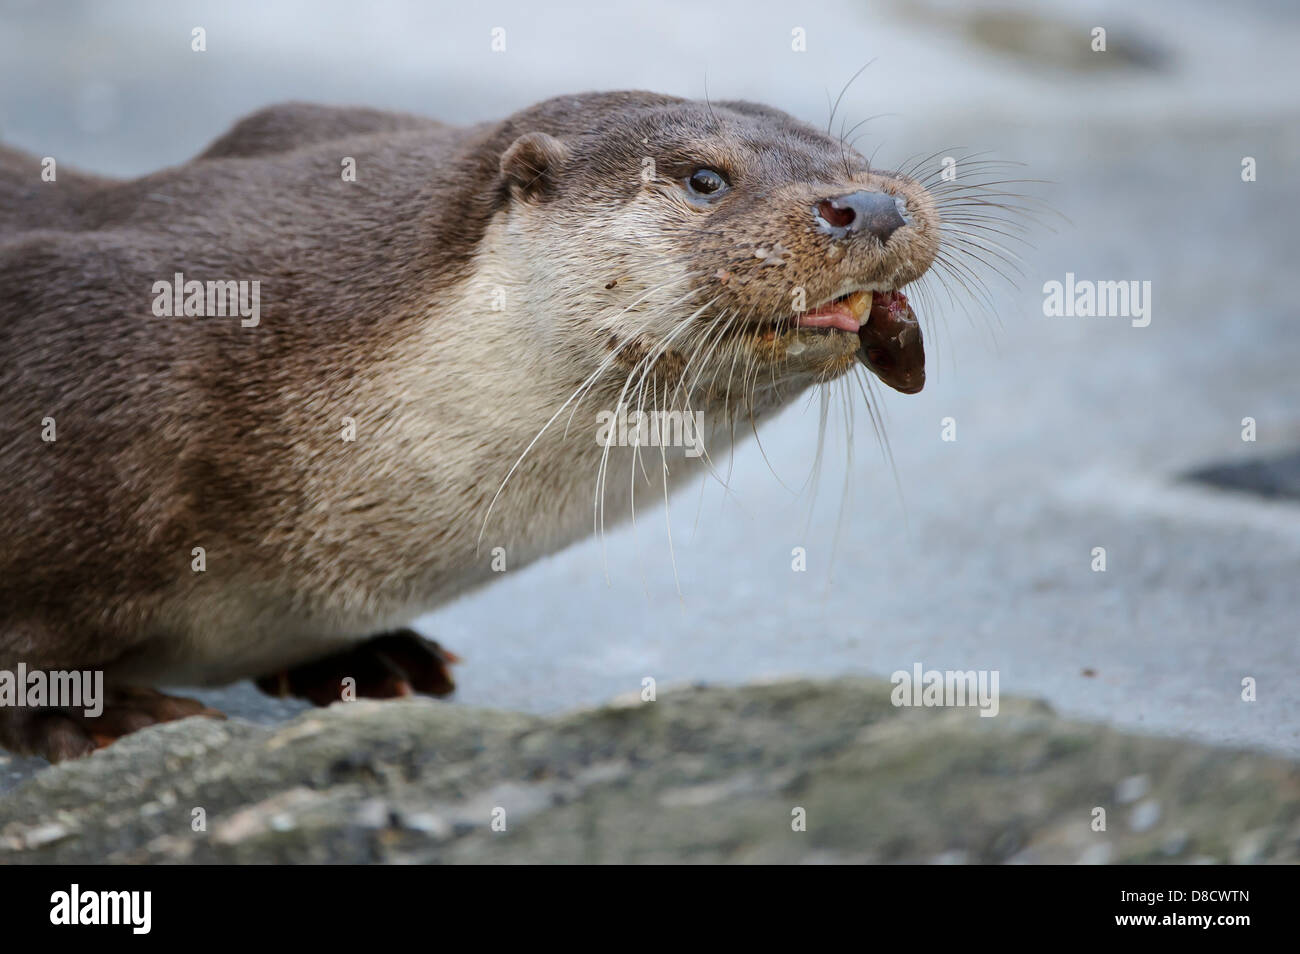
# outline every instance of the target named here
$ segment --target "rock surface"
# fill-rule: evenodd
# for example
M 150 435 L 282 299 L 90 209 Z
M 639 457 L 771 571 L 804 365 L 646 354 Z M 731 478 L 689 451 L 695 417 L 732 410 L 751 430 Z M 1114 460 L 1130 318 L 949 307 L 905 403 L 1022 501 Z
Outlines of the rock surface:
M 1285 759 L 1062 720 L 1041 703 L 1004 698 L 995 718 L 981 718 L 976 709 L 905 709 L 892 706 L 886 681 L 850 679 L 827 682 L 791 681 L 734 688 L 692 688 L 551 718 L 419 701 L 339 704 L 273 727 L 192 719 L 139 732 L 89 758 L 46 770 L 0 800 L 0 862 L 55 862 L 1248 862 L 1300 860 L 1300 766 Z M 1106 832 L 1091 830 L 1096 808 L 1106 809 Z M 806 831 L 792 830 L 795 809 L 806 811 Z M 206 817 L 206 830 L 194 831 L 197 809 Z M 493 829 L 504 809 L 505 831 Z

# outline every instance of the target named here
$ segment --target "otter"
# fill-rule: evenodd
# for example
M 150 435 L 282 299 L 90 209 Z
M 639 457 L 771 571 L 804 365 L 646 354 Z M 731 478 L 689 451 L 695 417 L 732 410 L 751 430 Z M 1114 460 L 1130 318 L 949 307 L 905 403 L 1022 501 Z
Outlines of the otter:
M 877 169 L 844 143 L 776 109 L 748 102 L 700 102 L 639 91 L 555 97 L 496 122 L 460 128 L 413 115 L 287 104 L 246 117 L 191 162 L 125 182 L 58 168 L 54 182 L 43 182 L 38 158 L 0 149 L 0 528 L 0 670 L 100 670 L 107 684 L 104 712 L 94 720 L 71 708 L 0 708 L 0 745 L 55 760 L 82 755 L 146 724 L 215 711 L 157 688 L 254 679 L 263 690 L 329 704 L 350 676 L 358 696 L 450 693 L 452 654 L 408 628 L 414 618 L 493 579 L 495 559 L 517 569 L 632 514 L 638 485 L 669 494 L 810 386 L 845 375 L 860 362 L 900 391 L 915 391 L 924 378 L 921 336 L 902 289 L 926 273 L 941 244 L 934 196 L 911 176 Z M 596 409 L 696 415 L 706 451 L 596 438 Z

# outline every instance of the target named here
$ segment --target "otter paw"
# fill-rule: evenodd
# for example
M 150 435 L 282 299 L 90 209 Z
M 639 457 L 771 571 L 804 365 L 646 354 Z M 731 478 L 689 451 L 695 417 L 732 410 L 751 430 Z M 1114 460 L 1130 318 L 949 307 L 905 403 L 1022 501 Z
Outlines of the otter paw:
M 167 695 L 152 689 L 111 688 L 106 691 L 102 713 L 97 716 L 87 716 L 82 708 L 18 708 L 0 709 L 0 746 L 20 754 L 39 756 L 53 762 L 84 756 L 146 726 L 177 720 L 196 715 L 224 719 L 224 714 L 195 700 Z
M 410 629 L 403 629 L 372 638 L 348 650 L 254 680 L 259 689 L 271 696 L 304 698 L 318 706 L 325 706 L 345 698 L 345 692 L 351 688 L 355 698 L 394 698 L 418 693 L 441 697 L 453 693 L 455 686 L 449 667 L 460 660 L 455 654 Z M 350 678 L 354 681 L 350 686 L 343 681 Z

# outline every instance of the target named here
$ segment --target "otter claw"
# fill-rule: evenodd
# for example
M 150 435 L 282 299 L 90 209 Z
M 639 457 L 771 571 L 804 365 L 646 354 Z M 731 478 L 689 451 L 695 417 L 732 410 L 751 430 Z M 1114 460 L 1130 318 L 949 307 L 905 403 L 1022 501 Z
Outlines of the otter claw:
M 304 698 L 318 706 L 325 706 L 345 698 L 345 690 L 351 688 L 357 698 L 398 698 L 418 693 L 444 697 L 454 692 L 455 684 L 448 667 L 460 661 L 460 657 L 407 628 L 372 638 L 348 650 L 254 680 L 259 689 L 271 696 Z M 347 678 L 353 680 L 350 688 L 346 682 Z

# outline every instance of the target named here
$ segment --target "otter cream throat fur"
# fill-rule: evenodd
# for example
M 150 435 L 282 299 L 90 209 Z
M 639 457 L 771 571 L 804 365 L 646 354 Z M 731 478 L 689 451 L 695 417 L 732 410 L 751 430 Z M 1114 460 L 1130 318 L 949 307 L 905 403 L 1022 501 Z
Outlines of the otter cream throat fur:
M 46 182 L 39 158 L 0 148 L 0 528 L 0 670 L 103 670 L 108 689 L 104 713 L 93 719 L 66 708 L 0 708 L 0 745 L 57 759 L 81 754 L 148 723 L 211 710 L 158 692 L 155 686 L 220 684 L 248 677 L 268 691 L 330 702 L 350 675 L 360 696 L 450 692 L 449 653 L 405 628 L 415 617 L 491 579 L 493 551 L 517 568 L 628 516 L 635 494 L 664 493 L 695 476 L 789 400 L 862 364 L 891 386 L 912 393 L 925 379 L 920 329 L 901 290 L 928 270 L 939 249 L 940 221 L 933 195 L 911 176 L 876 170 L 846 144 L 774 109 L 746 102 L 694 102 L 642 91 L 553 98 L 500 121 L 461 129 L 411 115 L 289 104 L 252 114 L 187 164 L 126 182 L 59 170 Z M 687 416 L 699 425 L 697 446 L 628 446 L 595 438 L 600 411 Z

